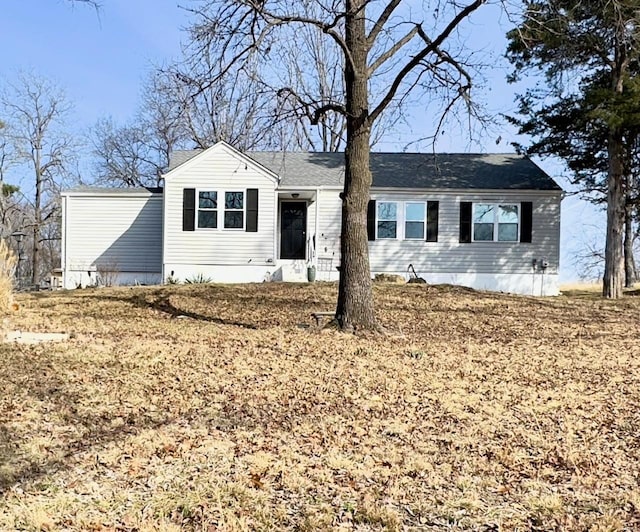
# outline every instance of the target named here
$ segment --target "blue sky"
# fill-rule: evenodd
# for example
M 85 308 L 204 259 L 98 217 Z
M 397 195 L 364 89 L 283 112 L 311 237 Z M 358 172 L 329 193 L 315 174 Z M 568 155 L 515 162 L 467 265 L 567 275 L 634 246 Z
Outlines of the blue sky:
M 17 70 L 32 70 L 37 74 L 53 79 L 66 90 L 69 98 L 75 105 L 75 115 L 80 124 L 91 124 L 102 114 L 112 114 L 115 119 L 127 120 L 135 110 L 141 81 L 153 64 L 158 64 L 178 56 L 180 50 L 181 28 L 187 24 L 187 13 L 173 0 L 104 0 L 100 12 L 81 4 L 74 4 L 64 0 L 3 0 L 0 28 L 0 61 L 2 77 L 10 79 Z
M 0 78 L 7 82 L 20 70 L 26 70 L 54 80 L 65 92 L 75 108 L 71 124 L 75 133 L 81 136 L 101 117 L 109 115 L 121 123 L 131 119 L 137 107 L 141 85 L 148 71 L 155 65 L 169 62 L 180 57 L 180 44 L 190 16 L 175 0 L 103 0 L 100 11 L 64 0 L 2 0 L 2 15 L 0 19 Z M 481 50 L 484 62 L 493 66 L 486 70 L 486 78 L 477 95 L 491 113 L 508 113 L 514 110 L 514 87 L 506 84 L 505 77 L 509 67 L 502 58 L 505 42 L 504 35 L 510 24 L 496 6 L 489 6 L 478 12 L 472 21 L 472 32 L 467 44 Z M 573 197 L 563 201 L 561 276 L 563 281 L 571 281 L 577 277 L 572 256 L 603 229 L 604 216 L 587 204 Z M 487 134 L 480 135 L 470 142 L 464 128 L 450 128 L 437 145 L 438 151 L 511 151 L 510 142 L 517 140 L 512 129 L 500 124 Z M 406 126 L 384 138 L 378 149 L 386 151 L 400 150 L 409 142 L 429 133 L 431 119 L 423 112 L 414 108 Z M 560 177 L 563 166 L 553 161 L 538 161 L 540 165 L 564 186 L 568 183 Z

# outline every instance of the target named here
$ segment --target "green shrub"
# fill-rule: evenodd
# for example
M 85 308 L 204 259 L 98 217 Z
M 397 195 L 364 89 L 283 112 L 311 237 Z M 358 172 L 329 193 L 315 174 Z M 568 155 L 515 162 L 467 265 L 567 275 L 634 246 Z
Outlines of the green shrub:
M 213 279 L 201 273 L 200 273 L 196 275 L 185 279 L 185 283 L 188 284 L 205 284 L 213 282 Z

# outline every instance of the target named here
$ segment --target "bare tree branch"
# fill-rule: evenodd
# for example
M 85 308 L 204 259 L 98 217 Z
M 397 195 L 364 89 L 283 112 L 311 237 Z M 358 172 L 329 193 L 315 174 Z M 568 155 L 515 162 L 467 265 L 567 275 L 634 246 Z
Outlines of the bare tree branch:
M 418 32 L 419 27 L 415 26 L 403 37 L 395 43 L 387 50 L 376 58 L 376 59 L 369 67 L 369 76 L 372 76 L 376 71 L 381 66 L 388 60 L 397 54 L 398 51 L 412 40 Z
M 434 53 L 459 25 L 464 20 L 473 12 L 486 2 L 486 0 L 476 0 L 464 8 L 454 17 L 440 34 L 433 41 L 428 37 L 421 27 L 418 26 L 418 32 L 420 36 L 427 45 L 409 61 L 405 65 L 395 77 L 392 82 L 390 87 L 370 114 L 370 121 L 374 121 L 384 110 L 393 99 L 402 83 L 412 70 L 418 66 L 422 60 L 426 58 L 430 53 Z
M 400 4 L 402 0 L 393 0 L 388 3 L 374 24 L 367 38 L 368 43 L 370 48 L 374 44 L 378 36 L 384 27 L 395 10 Z

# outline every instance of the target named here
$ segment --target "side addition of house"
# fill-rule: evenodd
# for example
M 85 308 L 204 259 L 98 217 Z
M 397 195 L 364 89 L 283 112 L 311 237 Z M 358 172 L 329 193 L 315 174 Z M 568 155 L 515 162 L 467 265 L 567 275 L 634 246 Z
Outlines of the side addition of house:
M 99 282 L 109 270 L 116 284 L 180 281 L 199 278 L 219 282 L 306 281 L 308 268 L 314 266 L 317 280 L 337 281 L 340 262 L 341 193 L 344 179 L 344 156 L 340 153 L 258 152 L 244 154 L 221 142 L 206 150 L 175 152 L 166 175 L 164 189 L 74 189 L 63 193 L 63 285 L 68 288 Z M 516 155 L 371 153 L 373 181 L 367 219 L 372 274 L 393 273 L 408 276 L 409 264 L 428 282 L 457 284 L 483 289 L 535 295 L 553 295 L 558 293 L 561 188 L 529 159 Z

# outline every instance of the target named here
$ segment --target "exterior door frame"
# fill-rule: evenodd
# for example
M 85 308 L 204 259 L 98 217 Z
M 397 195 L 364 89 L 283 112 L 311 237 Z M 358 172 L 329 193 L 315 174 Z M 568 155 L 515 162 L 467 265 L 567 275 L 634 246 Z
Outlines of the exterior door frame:
M 280 200 L 279 211 L 278 236 L 279 236 L 278 254 L 279 260 L 307 260 L 307 250 L 308 214 L 308 202 L 305 200 L 292 199 Z M 302 251 L 301 256 L 291 257 L 283 257 L 283 215 L 282 217 L 283 206 L 294 204 L 298 207 L 303 209 L 303 228 L 301 238 L 301 245 Z

